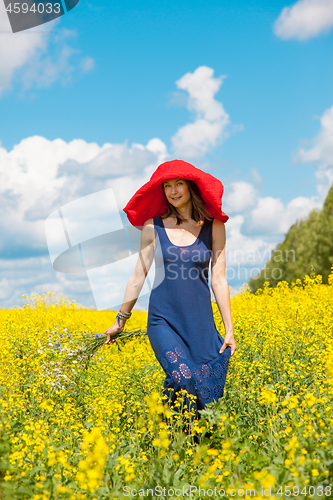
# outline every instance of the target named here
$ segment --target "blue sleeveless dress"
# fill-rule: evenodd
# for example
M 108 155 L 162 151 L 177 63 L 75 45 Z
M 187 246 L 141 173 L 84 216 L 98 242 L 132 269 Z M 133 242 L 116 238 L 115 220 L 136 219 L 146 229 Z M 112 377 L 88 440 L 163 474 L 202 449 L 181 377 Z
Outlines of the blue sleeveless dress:
M 184 389 L 193 397 L 185 398 L 185 409 L 194 413 L 197 420 L 199 417 L 198 410 L 204 409 L 207 403 L 215 402 L 223 396 L 231 350 L 229 345 L 221 355 L 219 351 L 224 342 L 215 325 L 208 282 L 208 274 L 212 250 L 212 221 L 205 220 L 197 239 L 193 244 L 181 247 L 172 244 L 168 237 L 161 218 L 154 218 L 155 238 L 155 277 L 149 300 L 147 328 L 148 336 L 156 357 L 166 374 L 163 393 L 174 403 L 180 390 Z

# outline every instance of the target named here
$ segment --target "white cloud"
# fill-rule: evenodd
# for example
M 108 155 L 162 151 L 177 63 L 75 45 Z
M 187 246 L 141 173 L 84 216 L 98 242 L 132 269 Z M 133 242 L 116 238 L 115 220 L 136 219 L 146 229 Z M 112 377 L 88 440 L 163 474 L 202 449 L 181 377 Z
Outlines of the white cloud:
M 265 263 L 271 258 L 271 253 L 277 242 L 277 238 L 272 241 L 266 237 L 260 238 L 251 236 L 247 236 L 242 233 L 243 224 L 246 224 L 246 217 L 237 215 L 230 218 L 226 226 L 227 239 L 226 250 L 226 263 L 227 265 L 226 274 L 229 284 L 232 283 L 234 290 L 238 288 L 244 284 L 249 282 L 250 278 L 255 277 L 265 265 Z
M 277 234 L 285 234 L 289 230 L 290 226 L 298 220 L 306 218 L 313 208 L 321 208 L 322 204 L 314 197 L 310 198 L 302 197 L 293 198 L 285 207 L 279 198 L 267 197 L 259 199 L 256 207 L 250 211 L 249 230 L 254 234 Z
M 78 53 L 79 51 L 72 48 L 67 42 L 67 38 L 75 36 L 75 32 L 73 31 L 65 30 L 55 37 L 55 49 L 51 55 L 47 54 L 47 51 L 50 47 L 50 41 L 43 51 L 37 51 L 29 61 L 29 65 L 24 70 L 22 74 L 23 88 L 28 89 L 35 85 L 38 88 L 51 86 L 58 79 L 64 84 L 70 81 L 74 72 L 76 69 L 71 60 L 73 55 Z
M 0 303 L 2 308 L 17 306 L 23 307 L 23 302 L 22 295 L 26 293 L 29 297 L 33 292 L 43 295 L 47 290 L 57 294 L 62 293 L 66 290 L 66 295 L 70 300 L 74 300 L 78 303 L 85 303 L 86 306 L 94 306 L 93 298 L 90 292 L 90 288 L 88 280 L 85 275 L 73 275 L 60 273 L 56 273 L 52 267 L 48 257 L 32 257 L 28 258 L 8 259 L 0 259 L 0 272 L 1 276 L 0 287 Z
M 93 177 L 114 178 L 126 175 L 127 176 L 134 175 L 139 171 L 156 160 L 156 153 L 140 144 L 133 143 L 129 148 L 126 142 L 122 144 L 109 144 L 95 157 L 90 161 L 82 165 L 87 174 Z M 75 172 L 78 171 L 76 167 Z
M 314 198 L 297 197 L 290 201 L 286 206 L 278 199 L 272 197 L 258 198 L 256 205 L 252 210 L 242 214 L 231 216 L 226 225 L 227 241 L 226 249 L 227 271 L 227 278 L 235 287 L 239 287 L 257 275 L 271 257 L 271 253 L 278 243 L 284 240 L 284 235 L 297 219 L 305 218 L 313 208 L 321 208 L 321 204 Z
M 317 189 L 319 196 L 320 197 L 322 201 L 324 201 L 328 193 L 330 187 L 332 186 L 333 182 L 333 168 L 325 169 L 319 167 L 316 171 L 315 174 L 317 181 Z
M 206 66 L 200 66 L 192 73 L 187 73 L 176 82 L 177 87 L 188 92 L 189 96 L 188 105 L 188 110 L 193 111 L 207 121 L 214 121 L 222 119 L 227 116 L 221 103 L 215 100 L 214 96 L 219 90 L 225 76 L 221 76 L 217 78 L 213 78 L 214 70 Z
M 240 263 L 262 264 L 264 258 L 268 259 L 270 254 L 271 246 L 268 242 L 261 238 L 256 238 L 245 236 L 242 232 L 242 227 L 246 219 L 241 215 L 237 215 L 229 218 L 226 228 L 227 228 L 227 243 L 226 252 L 228 263 L 230 266 Z
M 320 120 L 321 128 L 315 138 L 310 142 L 312 143 L 309 149 L 301 148 L 294 156 L 296 161 L 303 163 L 313 163 L 317 164 L 316 176 L 317 182 L 317 190 L 322 201 L 324 201 L 329 189 L 333 182 L 333 106 L 324 112 Z
M 195 117 L 194 122 L 181 127 L 172 138 L 172 144 L 176 156 L 186 158 L 198 158 L 202 156 L 213 148 L 227 136 L 226 128 L 230 121 L 229 116 L 225 111 L 222 104 L 216 100 L 214 96 L 218 91 L 222 83 L 225 76 L 221 76 L 217 78 L 213 78 L 214 70 L 206 66 L 200 66 L 192 73 L 187 73 L 180 79 L 176 83 L 177 87 L 188 92 L 189 96 L 187 106 L 190 111 L 194 113 Z
M 280 15 L 275 22 L 273 28 L 276 35 L 282 39 L 295 39 L 303 41 L 323 33 L 327 33 L 333 26 L 333 4 L 332 0 L 300 0 L 290 7 L 284 7 Z
M 83 73 L 92 70 L 94 66 L 92 58 L 88 57 L 81 58 L 79 51 L 68 44 L 68 39 L 76 36 L 76 32 L 64 29 L 53 35 L 44 28 L 42 33 L 39 27 L 34 28 L 13 34 L 10 25 L 5 9 L 4 3 L 0 1 L 0 69 L 0 96 L 10 89 L 16 80 L 20 82 L 21 87 L 25 90 L 34 86 L 38 88 L 48 86 L 59 80 L 63 83 L 68 82 L 79 68 Z M 52 20 L 52 27 L 58 24 L 58 20 Z
M 130 147 L 125 144 L 105 144 L 101 146 L 81 140 L 75 140 L 68 143 L 60 139 L 50 141 L 42 137 L 36 136 L 23 140 L 10 151 L 0 148 L 0 158 L 2 182 L 0 188 L 1 207 L 0 230 L 2 237 L 0 244 L 0 255 L 4 257 L 25 255 L 34 256 L 46 252 L 44 221 L 53 210 L 77 198 L 110 187 L 114 190 L 120 208 L 124 206 L 135 191 L 144 183 L 148 181 L 151 171 L 166 158 L 166 146 L 158 139 L 153 139 L 145 146 L 136 143 Z
M 60 139 L 50 141 L 42 137 L 35 136 L 23 140 L 10 151 L 0 147 L 1 182 L 0 187 L 0 232 L 2 236 L 0 243 L 0 297 L 1 307 L 23 306 L 21 294 L 35 292 L 41 294 L 45 292 L 44 287 L 53 292 L 63 292 L 71 299 L 89 306 L 95 305 L 88 279 L 85 275 L 73 275 L 54 272 L 47 251 L 45 228 L 45 219 L 57 208 L 85 195 L 112 187 L 120 210 L 125 206 L 129 199 L 138 188 L 147 181 L 157 165 L 167 159 L 166 145 L 158 138 L 151 139 L 146 146 L 139 144 L 113 144 L 107 143 L 102 146 L 79 139 L 67 143 Z M 147 309 L 147 297 L 139 297 L 135 309 Z
M 309 150 L 300 149 L 298 156 L 300 161 L 306 163 L 313 162 L 317 162 L 324 167 L 333 166 L 333 106 L 326 110 L 320 120 L 321 129 L 313 141 L 313 145 Z
M 0 30 L 1 34 L 0 53 L 0 66 L 1 70 L 0 75 L 0 96 L 4 90 L 10 88 L 12 79 L 16 70 L 27 64 L 33 55 L 39 50 L 45 50 L 47 43 L 47 39 L 44 33 L 24 33 L 24 32 L 13 35 L 5 8 L 4 3 L 0 1 Z
M 256 204 L 256 198 L 257 192 L 253 185 L 249 183 L 242 181 L 232 183 L 225 196 L 224 201 L 223 209 L 227 214 L 232 213 L 240 213 L 252 207 Z

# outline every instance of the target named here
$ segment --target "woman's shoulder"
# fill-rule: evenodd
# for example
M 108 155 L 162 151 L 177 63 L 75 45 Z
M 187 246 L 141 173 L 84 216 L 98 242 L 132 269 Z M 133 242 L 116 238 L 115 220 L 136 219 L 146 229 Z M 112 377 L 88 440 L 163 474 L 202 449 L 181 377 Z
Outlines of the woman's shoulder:
M 150 218 L 148 219 L 144 222 L 143 227 L 154 225 L 154 218 Z
M 143 245 L 146 246 L 150 245 L 152 242 L 154 246 L 154 250 L 156 248 L 155 239 L 154 223 L 154 219 L 152 218 L 148 218 L 144 223 L 142 227 L 142 237 Z
M 214 217 L 212 223 L 213 227 L 221 228 L 225 226 L 225 223 L 219 219 L 215 218 Z
M 225 238 L 225 223 L 219 219 L 214 218 L 212 224 L 212 239 L 214 240 L 217 238 Z

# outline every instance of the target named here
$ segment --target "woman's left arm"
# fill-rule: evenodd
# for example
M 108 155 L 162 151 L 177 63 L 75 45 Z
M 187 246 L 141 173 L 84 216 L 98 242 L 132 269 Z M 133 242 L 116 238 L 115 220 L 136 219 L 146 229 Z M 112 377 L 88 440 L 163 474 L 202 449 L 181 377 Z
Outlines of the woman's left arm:
M 225 330 L 224 344 L 221 348 L 220 353 L 224 351 L 227 346 L 231 347 L 231 357 L 237 348 L 234 337 L 233 328 L 233 324 L 231 314 L 231 310 L 229 288 L 225 274 L 226 264 L 225 250 L 226 240 L 225 226 L 223 222 L 217 219 L 214 219 L 213 224 L 212 258 L 211 265 L 211 285 L 216 301 L 219 310 L 221 315 Z

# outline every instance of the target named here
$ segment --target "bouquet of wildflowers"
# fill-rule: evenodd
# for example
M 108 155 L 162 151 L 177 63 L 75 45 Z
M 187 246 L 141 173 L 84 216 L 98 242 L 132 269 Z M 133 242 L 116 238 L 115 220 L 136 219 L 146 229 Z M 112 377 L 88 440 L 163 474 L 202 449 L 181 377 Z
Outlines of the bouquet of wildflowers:
M 90 360 L 94 355 L 105 343 L 107 337 L 106 334 L 66 328 L 59 326 L 55 326 L 53 331 L 48 331 L 47 337 L 42 341 L 38 341 L 39 348 L 38 353 L 47 352 L 62 358 L 62 362 L 77 363 L 83 365 L 87 368 Z M 118 349 L 121 350 L 120 344 L 136 338 L 143 339 L 147 334 L 147 330 L 143 329 L 137 328 L 115 334 L 112 338 L 114 338 Z

